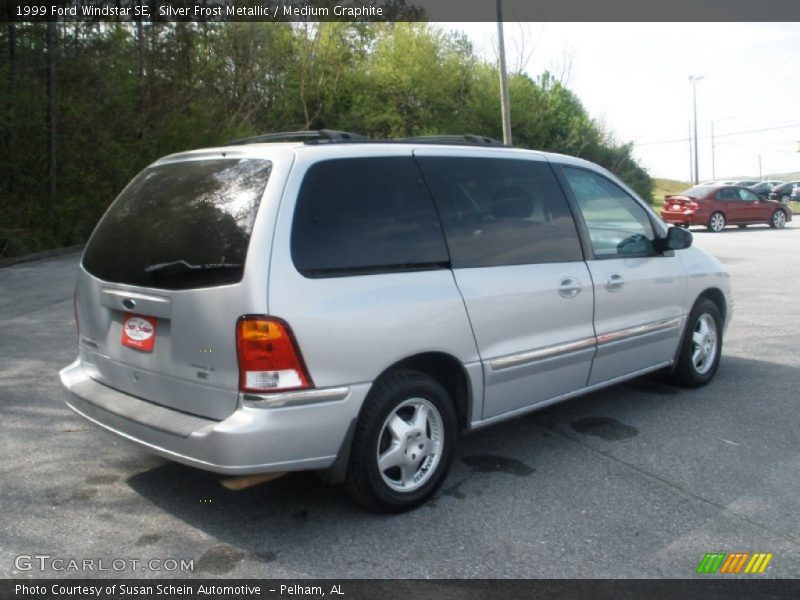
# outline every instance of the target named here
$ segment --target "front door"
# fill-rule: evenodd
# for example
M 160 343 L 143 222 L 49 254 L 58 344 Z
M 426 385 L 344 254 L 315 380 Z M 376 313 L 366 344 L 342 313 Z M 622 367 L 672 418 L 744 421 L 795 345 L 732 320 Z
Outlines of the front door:
M 594 285 L 595 308 L 594 321 L 597 340 L 597 350 L 589 380 L 592 385 L 667 364 L 674 359 L 685 320 L 684 304 L 687 287 L 687 278 L 682 261 L 674 252 L 660 253 L 654 249 L 655 234 L 653 225 L 646 210 L 620 186 L 600 173 L 582 168 L 564 166 L 562 172 L 583 218 L 591 245 L 592 256 L 587 263 Z
M 771 216 L 773 208 L 768 204 L 761 201 L 756 194 L 744 188 L 740 188 L 736 191 L 739 197 L 739 211 L 744 222 L 768 222 Z

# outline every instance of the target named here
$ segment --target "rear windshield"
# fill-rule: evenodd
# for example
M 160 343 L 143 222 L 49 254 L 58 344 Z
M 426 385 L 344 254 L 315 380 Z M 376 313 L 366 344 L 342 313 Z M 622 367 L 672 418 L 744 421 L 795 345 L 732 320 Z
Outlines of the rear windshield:
M 704 197 L 710 193 L 716 186 L 696 186 L 683 191 L 680 195 L 696 198 L 700 198 Z
M 110 207 L 91 236 L 82 262 L 87 271 L 103 280 L 134 285 L 168 289 L 182 289 L 235 283 L 241 279 L 254 219 L 271 170 L 270 161 L 250 159 L 226 159 L 176 162 L 145 169 L 135 178 Z

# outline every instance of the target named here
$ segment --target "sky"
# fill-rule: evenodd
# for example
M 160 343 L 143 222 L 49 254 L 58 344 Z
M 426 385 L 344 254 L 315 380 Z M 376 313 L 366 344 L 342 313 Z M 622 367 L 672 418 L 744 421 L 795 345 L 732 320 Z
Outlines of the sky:
M 759 179 L 759 156 L 762 174 L 800 172 L 800 23 L 507 23 L 504 28 L 507 61 L 510 71 L 520 67 L 533 78 L 546 69 L 565 78 L 566 84 L 580 99 L 591 116 L 611 131 L 619 142 L 634 142 L 634 155 L 652 176 L 689 181 L 691 167 L 689 129 L 692 118 L 692 86 L 689 75 L 704 77 L 696 83 L 699 181 L 745 177 Z M 480 57 L 496 61 L 497 23 L 449 23 L 442 26 L 467 33 Z M 714 128 L 713 153 L 711 134 Z

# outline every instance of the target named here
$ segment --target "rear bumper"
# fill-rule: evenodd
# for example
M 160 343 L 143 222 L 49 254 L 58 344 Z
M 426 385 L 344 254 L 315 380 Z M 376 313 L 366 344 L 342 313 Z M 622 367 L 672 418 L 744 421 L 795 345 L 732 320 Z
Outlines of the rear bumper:
M 73 411 L 103 428 L 168 459 L 206 470 L 230 475 L 306 470 L 322 470 L 331 466 L 339 453 L 351 424 L 357 416 L 370 384 L 360 384 L 338 389 L 338 393 L 320 397 L 319 391 L 305 399 L 302 392 L 295 394 L 298 402 L 261 408 L 243 404 L 225 420 L 218 421 L 184 413 L 125 394 L 93 380 L 86 374 L 80 361 L 76 361 L 59 372 L 66 394 L 66 403 Z
M 661 212 L 661 217 L 664 222 L 677 225 L 690 225 L 697 224 L 696 215 L 695 213 L 689 214 L 677 212 Z

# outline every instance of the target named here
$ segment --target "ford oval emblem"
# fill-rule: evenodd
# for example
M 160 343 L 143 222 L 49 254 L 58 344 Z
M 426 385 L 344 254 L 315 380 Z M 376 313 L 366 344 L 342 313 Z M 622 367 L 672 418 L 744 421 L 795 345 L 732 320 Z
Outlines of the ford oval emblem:
M 123 300 L 123 306 L 128 309 L 131 310 L 135 308 L 136 304 L 134 300 L 129 298 L 127 298 Z

